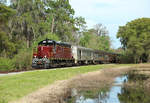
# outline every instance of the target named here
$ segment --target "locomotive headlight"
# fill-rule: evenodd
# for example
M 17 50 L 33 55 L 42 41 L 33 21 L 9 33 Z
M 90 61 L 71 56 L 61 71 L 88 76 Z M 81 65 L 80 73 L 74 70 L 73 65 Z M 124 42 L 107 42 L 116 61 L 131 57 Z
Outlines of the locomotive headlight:
M 45 58 L 47 57 L 45 56 L 44 56 Z
M 50 62 L 49 59 L 44 56 L 44 58 L 42 60 L 43 62 L 48 63 Z
M 37 58 L 33 58 L 32 63 L 34 63 L 38 62 L 38 59 Z
M 33 57 L 36 58 L 36 56 Z

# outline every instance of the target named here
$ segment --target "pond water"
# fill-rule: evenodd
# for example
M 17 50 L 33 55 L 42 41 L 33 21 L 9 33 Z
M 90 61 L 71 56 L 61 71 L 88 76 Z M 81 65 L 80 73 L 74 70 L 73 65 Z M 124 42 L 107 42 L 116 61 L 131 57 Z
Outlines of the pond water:
M 99 91 L 96 91 L 99 93 L 97 93 L 90 91 L 86 91 L 79 93 L 79 95 L 75 96 L 77 97 L 72 98 L 70 102 L 68 103 L 150 103 L 150 94 L 146 93 L 145 92 L 143 88 L 126 88 L 123 84 L 128 81 L 128 76 L 121 76 L 116 78 L 112 87 L 106 90 L 107 89 L 103 89 Z
M 124 81 L 127 81 L 127 76 L 123 76 L 121 77 L 117 77 L 115 80 L 114 84 L 110 89 L 108 92 L 102 91 L 99 93 L 98 97 L 94 98 L 86 98 L 82 95 L 78 97 L 76 97 L 75 103 L 120 103 L 119 99 L 118 98 L 118 94 L 122 93 L 121 92 L 121 87 Z

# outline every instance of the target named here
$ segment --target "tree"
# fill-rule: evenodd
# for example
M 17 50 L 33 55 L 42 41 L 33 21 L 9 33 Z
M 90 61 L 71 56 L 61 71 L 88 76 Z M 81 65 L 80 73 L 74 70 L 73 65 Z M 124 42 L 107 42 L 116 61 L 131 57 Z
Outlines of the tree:
M 26 40 L 27 47 L 30 47 L 32 43 L 32 41 L 34 41 L 39 37 L 49 33 L 50 34 L 54 33 L 53 34 L 58 36 L 62 41 L 73 42 L 71 41 L 75 42 L 76 41 L 74 37 L 82 28 L 86 22 L 85 22 L 84 18 L 80 17 L 78 17 L 74 18 L 74 11 L 70 4 L 69 5 L 69 0 L 11 0 L 11 7 L 15 9 L 17 12 L 16 16 L 11 20 L 13 21 L 11 24 L 11 32 L 17 39 L 20 38 L 21 38 L 22 41 Z
M 72 37 L 75 39 L 70 43 L 76 44 L 74 45 L 79 45 L 80 41 L 80 39 L 82 35 L 86 30 L 86 23 L 84 18 L 80 16 L 81 17 L 76 17 L 75 20 L 75 24 L 76 30 L 74 31 L 72 31 Z
M 13 52 L 14 54 L 16 47 L 15 49 L 15 44 L 12 42 L 11 41 L 5 32 L 0 32 L 0 57 L 12 57 L 13 56 Z
M 47 24 L 46 20 L 45 15 L 44 9 L 45 10 L 43 2 L 40 0 L 12 0 L 11 5 L 11 7 L 15 9 L 17 11 L 16 16 L 12 19 L 11 26 L 12 30 L 11 28 L 11 32 L 18 40 L 19 38 L 24 41 L 24 39 L 26 40 L 27 48 L 31 47 L 32 43 L 35 39 L 36 38 L 40 36 L 45 34 L 48 29 L 47 30 L 46 22 Z
M 107 35 L 105 34 L 108 33 L 106 29 L 105 27 L 105 29 L 101 28 L 91 28 L 93 29 L 89 29 L 88 31 L 83 32 L 83 35 L 80 39 L 80 45 L 85 47 L 99 50 L 109 51 L 110 49 L 111 44 L 110 41 L 110 37 Z
M 134 62 L 136 63 L 139 62 L 143 62 L 147 61 L 149 56 L 150 56 L 150 40 L 149 42 L 150 38 L 150 18 L 141 18 L 137 19 L 127 23 L 125 26 L 121 26 L 120 25 L 119 30 L 117 34 L 117 38 L 119 38 L 122 44 L 124 49 L 129 51 L 133 54 L 134 58 Z
M 49 13 L 49 16 L 51 20 L 51 33 L 55 33 L 56 34 L 60 37 L 62 41 L 72 41 L 73 37 L 72 36 L 72 32 L 76 31 L 78 29 L 75 26 L 75 20 L 73 16 L 74 16 L 74 11 L 69 3 L 69 0 L 64 0 L 66 1 L 62 0 L 50 1 L 47 0 L 47 13 Z
M 0 25 L 1 23 L 0 28 L 0 57 L 6 57 L 9 56 L 10 58 L 15 51 L 15 46 L 13 42 L 11 41 L 11 37 L 9 32 L 10 32 L 8 24 L 10 20 L 10 19 L 15 13 L 15 11 L 9 7 L 5 6 L 4 4 L 0 4 Z
M 7 5 L 1 4 L 0 5 L 0 25 L 1 23 L 0 28 L 1 31 L 8 31 L 8 26 L 8 22 L 10 19 L 15 13 L 15 11 L 9 7 L 5 6 Z M 7 29 L 7 30 L 6 30 L 6 29 Z
M 82 37 L 80 39 L 80 45 L 84 47 L 89 47 L 90 39 L 91 41 L 92 35 L 88 32 L 84 32 Z
M 78 28 L 79 32 L 85 31 L 86 29 L 86 25 L 85 18 L 84 18 L 80 16 L 81 17 L 76 17 L 75 20 L 75 26 Z
M 104 36 L 108 34 L 108 31 L 105 26 L 104 26 L 100 23 L 98 24 L 97 24 L 94 26 L 95 32 L 97 36 Z

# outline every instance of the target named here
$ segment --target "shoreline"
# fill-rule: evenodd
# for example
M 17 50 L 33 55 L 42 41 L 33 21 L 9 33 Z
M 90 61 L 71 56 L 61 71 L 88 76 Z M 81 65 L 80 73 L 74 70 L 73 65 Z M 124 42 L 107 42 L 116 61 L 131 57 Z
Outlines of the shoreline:
M 81 74 L 76 76 L 72 78 L 71 79 L 58 81 L 53 84 L 40 89 L 24 97 L 17 101 L 13 102 L 8 102 L 11 103 L 65 103 L 66 98 L 68 98 L 72 96 L 72 91 L 74 88 L 78 91 L 84 90 L 89 89 L 87 90 L 95 88 L 96 89 L 101 88 L 107 85 L 110 87 L 113 82 L 115 77 L 116 77 L 125 73 L 131 69 L 132 68 L 134 67 L 130 66 L 122 66 L 124 67 L 119 67 L 106 69 L 102 69 L 94 72 L 90 72 L 85 74 Z

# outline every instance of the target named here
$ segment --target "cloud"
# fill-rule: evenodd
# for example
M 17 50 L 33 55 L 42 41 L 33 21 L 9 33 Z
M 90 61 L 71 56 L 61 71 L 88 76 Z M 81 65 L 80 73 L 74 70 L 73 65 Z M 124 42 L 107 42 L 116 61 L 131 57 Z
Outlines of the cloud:
M 113 45 L 118 45 L 115 47 L 119 47 L 120 45 L 119 41 L 120 40 L 116 39 L 116 35 L 118 28 L 120 25 L 124 25 L 128 22 L 137 18 L 146 17 L 150 17 L 150 12 L 149 14 L 150 6 L 150 0 L 70 0 L 70 2 L 72 6 L 75 10 L 76 13 L 74 14 L 77 16 L 83 16 L 85 19 L 87 23 L 87 26 L 91 28 L 94 24 L 101 23 L 107 26 L 108 29 L 111 37 L 113 38 Z

